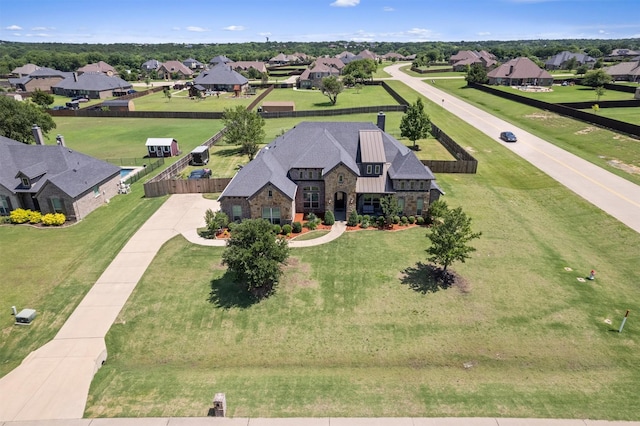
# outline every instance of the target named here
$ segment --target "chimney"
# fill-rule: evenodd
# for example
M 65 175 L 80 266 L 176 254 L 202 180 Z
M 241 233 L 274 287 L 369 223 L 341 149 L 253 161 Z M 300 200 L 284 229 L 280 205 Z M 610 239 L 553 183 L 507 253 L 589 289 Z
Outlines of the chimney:
M 514 67 L 513 65 L 510 65 L 509 72 L 507 75 L 511 75 L 513 73 Z
M 44 145 L 43 135 L 41 130 L 38 126 L 34 124 L 32 127 L 32 133 L 34 137 L 36 145 Z
M 65 143 L 64 138 L 62 135 L 58 134 L 56 137 L 57 146 L 58 145 L 64 147 L 66 147 Z
M 77 82 L 78 80 L 78 76 L 77 72 L 74 72 L 73 75 L 74 82 Z
M 386 117 L 384 113 L 385 112 L 380 111 L 377 116 L 377 127 L 383 131 L 385 131 L 385 123 Z

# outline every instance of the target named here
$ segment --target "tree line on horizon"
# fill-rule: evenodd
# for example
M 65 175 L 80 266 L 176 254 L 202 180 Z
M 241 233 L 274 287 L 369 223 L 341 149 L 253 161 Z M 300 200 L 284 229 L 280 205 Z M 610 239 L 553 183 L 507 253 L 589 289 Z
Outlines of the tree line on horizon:
M 0 41 L 0 75 L 7 75 L 17 67 L 30 63 L 63 71 L 73 71 L 87 64 L 103 61 L 111 65 L 123 76 L 129 75 L 128 70 L 137 71 L 132 77 L 138 78 L 137 73 L 143 63 L 151 59 L 161 61 L 195 59 L 206 64 L 215 56 L 224 55 L 235 61 L 266 61 L 280 53 L 291 54 L 298 52 L 317 57 L 326 55 L 333 56 L 344 51 L 349 51 L 356 54 L 365 49 L 380 55 L 393 52 L 408 56 L 413 54 L 429 58 L 434 62 L 445 61 L 460 50 L 486 50 L 500 59 L 509 59 L 521 56 L 534 57 L 543 60 L 562 51 L 583 52 L 595 58 L 602 57 L 617 48 L 640 49 L 640 39 L 564 39 L 560 40 L 535 40 L 455 42 L 353 42 L 345 41 L 323 42 L 267 42 L 192 44 L 139 44 L 133 43 L 121 44 L 32 43 Z

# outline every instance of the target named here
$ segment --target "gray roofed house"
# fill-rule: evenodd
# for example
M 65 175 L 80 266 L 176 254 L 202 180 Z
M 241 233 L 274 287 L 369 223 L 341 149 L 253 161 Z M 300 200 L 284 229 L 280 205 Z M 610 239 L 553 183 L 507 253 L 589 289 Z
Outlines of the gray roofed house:
M 39 211 L 43 214 L 52 213 L 62 213 L 70 220 L 79 220 L 117 194 L 120 181 L 120 168 L 116 166 L 75 151 L 63 145 L 24 144 L 5 137 L 0 137 L 0 215 L 8 215 L 10 211 L 19 208 Z
M 219 55 L 217 56 L 216 56 L 209 61 L 209 64 L 213 66 L 220 64 L 226 64 L 233 61 L 224 55 Z
M 103 73 L 91 72 L 87 72 L 80 75 L 74 74 L 52 87 L 53 93 L 59 95 L 71 97 L 80 95 L 87 96 L 92 99 L 104 99 L 113 96 L 114 91 L 122 92 L 132 88 L 132 84 L 116 76 L 109 76 Z
M 18 67 L 11 71 L 11 74 L 17 77 L 23 77 L 27 76 L 40 68 L 40 67 L 34 64 L 29 63 L 22 66 Z
M 365 214 L 380 214 L 380 197 L 391 194 L 396 195 L 404 215 L 424 215 L 429 205 L 443 193 L 435 183 L 435 176 L 415 155 L 410 149 L 372 123 L 362 122 L 302 122 L 264 147 L 252 161 L 238 172 L 220 196 L 221 209 L 234 221 L 250 218 L 264 218 L 279 224 L 290 223 L 298 213 L 310 213 L 323 214 L 330 209 L 339 220 L 345 219 L 352 210 Z
M 70 77 L 74 73 L 60 71 L 45 67 L 39 67 L 27 76 L 15 79 L 11 78 L 9 79 L 9 83 L 14 87 L 19 90 L 30 92 L 34 91 L 37 89 L 45 91 L 51 90 L 52 87 L 66 78 Z
M 141 69 L 148 72 L 158 70 L 162 63 L 157 60 L 153 59 L 147 61 L 142 64 Z
M 103 61 L 99 61 L 99 62 L 88 64 L 84 66 L 77 69 L 78 74 L 89 73 L 102 73 L 108 76 L 113 76 L 118 74 L 114 67 Z
M 219 64 L 208 70 L 201 72 L 194 80 L 194 84 L 200 85 L 208 90 L 233 92 L 231 91 L 243 92 L 248 88 L 248 79 L 232 69 L 227 65 L 223 64 Z
M 188 58 L 182 62 L 186 67 L 191 69 L 194 70 L 204 69 L 204 64 L 201 62 L 193 58 Z
M 564 69 L 569 61 L 575 58 L 575 64 L 579 66 L 580 65 L 588 65 L 591 69 L 597 60 L 583 53 L 573 53 L 568 51 L 564 51 L 550 57 L 545 63 L 545 69 L 550 70 Z
M 640 82 L 640 58 L 636 60 L 628 62 L 622 62 L 617 64 L 610 67 L 605 68 L 605 72 L 611 76 L 613 80 L 618 81 L 623 81 Z

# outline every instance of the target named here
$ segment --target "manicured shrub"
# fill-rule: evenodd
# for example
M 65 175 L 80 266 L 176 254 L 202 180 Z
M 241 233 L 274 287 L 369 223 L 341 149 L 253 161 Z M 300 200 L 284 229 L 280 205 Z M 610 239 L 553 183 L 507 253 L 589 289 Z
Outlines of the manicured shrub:
M 231 222 L 229 223 L 228 223 L 227 227 L 229 231 L 229 232 L 233 232 L 234 227 L 237 225 L 237 222 Z
M 420 225 L 424 225 L 425 221 L 424 217 L 420 216 L 418 216 L 417 219 L 417 224 Z
M 292 232 L 295 233 L 300 233 L 302 230 L 302 225 L 301 223 L 296 221 L 292 223 Z
M 42 216 L 42 223 L 47 226 L 58 226 L 63 225 L 66 219 L 65 215 L 61 213 L 57 213 L 53 214 L 49 213 Z
M 359 222 L 358 219 L 358 215 L 356 211 L 357 210 L 352 210 L 348 217 L 347 224 L 348 226 L 352 227 L 356 226 Z
M 362 216 L 362 218 L 361 223 L 365 221 L 368 222 L 370 222 L 371 218 L 369 215 L 366 215 Z
M 408 218 L 406 216 L 402 216 L 401 219 L 402 226 L 403 225 L 407 225 L 408 223 Z
M 409 224 L 414 224 L 415 222 L 415 217 L 413 216 L 409 216 L 408 219 Z
M 358 217 L 357 223 L 361 223 L 363 219 L 363 216 L 361 215 L 356 216 Z
M 317 220 L 317 216 L 312 212 L 310 213 L 308 213 L 306 219 L 309 222 L 315 221 Z
M 282 228 L 281 227 L 279 224 L 274 224 L 272 228 L 274 233 L 277 235 L 281 233 L 282 232 Z
M 292 226 L 288 224 L 286 224 L 282 226 L 282 232 L 284 235 L 288 235 L 292 233 Z
M 29 221 L 30 212 L 32 212 L 30 210 L 22 209 L 16 209 L 10 212 L 10 219 L 11 223 L 18 224 L 20 224 L 25 223 Z
M 330 226 L 334 224 L 335 222 L 335 217 L 332 211 L 326 211 L 324 217 L 324 224 Z
M 317 220 L 313 220 L 305 223 L 305 227 L 309 229 L 310 230 L 314 230 L 317 228 L 318 222 Z
M 378 227 L 380 228 L 384 228 L 385 224 L 385 220 L 384 216 L 379 216 L 376 221 Z
M 400 220 L 400 216 L 396 215 L 393 218 L 393 224 L 399 224 Z
M 30 211 L 29 214 L 29 223 L 33 224 L 37 224 L 41 222 L 42 218 L 42 214 L 38 211 Z
M 363 220 L 360 225 L 361 228 L 363 229 L 367 229 L 369 226 L 369 222 L 368 220 L 364 220 L 364 217 Z

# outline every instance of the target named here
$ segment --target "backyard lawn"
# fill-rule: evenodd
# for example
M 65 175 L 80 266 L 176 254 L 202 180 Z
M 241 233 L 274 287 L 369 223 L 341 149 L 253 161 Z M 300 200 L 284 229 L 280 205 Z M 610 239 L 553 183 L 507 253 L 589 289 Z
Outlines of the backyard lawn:
M 625 100 L 632 100 L 635 94 L 611 90 L 605 90 L 598 100 L 595 90 L 593 88 L 584 86 L 569 86 L 553 85 L 550 92 L 532 92 L 522 91 L 512 87 L 506 86 L 491 86 L 492 88 L 519 95 L 551 103 L 586 102 L 592 102 L 596 103 L 600 101 Z
M 247 106 L 262 92 L 258 89 L 256 95 L 245 95 L 238 97 L 229 92 L 220 92 L 220 96 L 209 96 L 198 100 L 189 98 L 188 94 L 188 90 L 175 90 L 171 89 L 172 97 L 168 99 L 163 92 L 159 92 L 138 98 L 134 99 L 135 111 L 173 111 L 196 112 L 222 112 L 226 108 L 233 108 L 238 105 Z
M 284 280 L 274 296 L 254 305 L 236 290 L 220 261 L 223 249 L 193 245 L 178 236 L 163 247 L 108 334 L 109 358 L 94 380 L 86 409 L 86 416 L 205 416 L 215 392 L 226 392 L 229 416 L 271 417 L 320 416 L 416 416 L 543 417 L 638 420 L 637 396 L 640 392 L 640 356 L 635 349 L 640 342 L 640 328 L 631 317 L 622 334 L 615 332 L 626 309 L 638 311 L 638 273 L 640 236 L 580 198 L 486 136 L 476 133 L 465 142 L 480 162 L 478 175 L 438 175 L 450 207 L 461 206 L 473 219 L 473 229 L 484 232 L 471 259 L 452 268 L 465 278 L 459 286 L 443 289 L 424 281 L 425 228 L 415 228 L 394 232 L 366 231 L 348 233 L 327 245 L 293 250 Z M 579 282 L 592 268 L 597 270 L 596 282 Z
M 463 99 L 468 102 L 493 114 L 572 153 L 636 184 L 640 184 L 640 146 L 635 139 L 603 128 L 524 105 L 516 102 L 489 95 L 478 90 L 467 88 L 465 82 L 452 80 L 438 80 L 437 87 Z M 431 102 L 427 107 L 427 111 L 439 112 Z M 618 118 L 612 110 L 611 118 Z
M 299 90 L 289 89 L 275 89 L 265 97 L 263 101 L 294 101 L 296 111 L 313 110 L 317 110 L 331 108 L 335 109 L 368 106 L 378 106 L 395 105 L 399 104 L 388 93 L 382 86 L 372 85 L 374 86 L 364 86 L 360 89 L 348 88 L 338 95 L 336 104 L 332 106 L 328 98 L 318 90 L 303 89 Z

